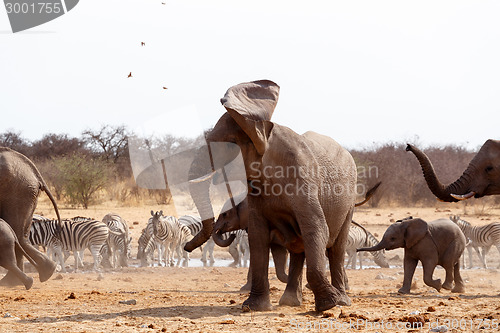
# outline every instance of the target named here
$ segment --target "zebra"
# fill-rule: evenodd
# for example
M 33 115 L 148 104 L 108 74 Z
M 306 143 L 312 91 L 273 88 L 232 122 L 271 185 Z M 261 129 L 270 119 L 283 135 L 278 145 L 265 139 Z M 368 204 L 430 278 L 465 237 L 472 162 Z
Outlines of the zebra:
M 150 218 L 146 227 L 142 230 L 141 235 L 138 240 L 138 246 L 137 259 L 141 259 L 141 267 L 149 266 L 149 264 L 153 259 L 154 252 L 156 245 L 155 240 L 153 236 L 153 229 L 152 218 Z
M 460 227 L 466 238 L 470 240 L 467 246 L 469 257 L 469 268 L 472 268 L 472 247 L 475 250 L 484 268 L 487 268 L 486 260 L 486 256 L 492 246 L 495 246 L 500 254 L 500 223 L 496 222 L 481 226 L 472 226 L 469 222 L 462 220 L 459 216 L 456 215 L 449 218 Z M 482 254 L 479 250 L 480 246 L 482 249 Z M 498 268 L 500 268 L 499 264 Z
M 40 240 L 42 239 L 48 244 L 54 247 L 59 256 L 61 266 L 64 271 L 64 257 L 61 251 L 73 251 L 75 259 L 75 271 L 77 271 L 79 265 L 83 266 L 82 264 L 81 257 L 85 248 L 89 248 L 94 259 L 94 269 L 98 272 L 100 261 L 100 251 L 108 236 L 108 229 L 104 223 L 96 220 L 79 220 L 65 219 L 61 221 L 61 230 L 57 238 L 55 237 L 58 227 L 58 220 L 33 221 L 32 226 L 34 227 L 29 231 L 33 233 L 32 238 Z
M 249 260 L 249 254 L 248 235 L 246 231 L 242 230 L 238 230 L 223 234 L 223 239 L 227 239 L 230 234 L 235 234 L 236 237 L 229 247 L 228 250 L 233 258 L 233 262 L 229 266 L 236 267 L 240 266 L 242 267 L 246 267 Z M 201 218 L 197 216 L 187 215 L 179 217 L 178 221 L 189 228 L 192 236 L 196 236 L 201 231 L 203 226 Z M 209 239 L 202 248 L 202 255 L 201 260 L 206 267 L 207 263 L 207 254 L 209 259 L 209 265 L 212 266 L 215 262 L 213 254 L 215 243 L 211 237 Z
M 346 267 L 348 267 L 351 263 L 351 269 L 356 269 L 356 258 L 357 254 L 356 250 L 357 248 L 374 246 L 379 243 L 377 239 L 369 232 L 364 230 L 356 225 L 351 225 L 349 231 L 348 238 L 346 244 L 346 252 L 348 259 Z M 375 251 L 370 253 L 374 256 L 374 261 L 381 267 L 385 268 L 389 268 L 389 264 L 386 259 L 384 249 L 379 251 Z M 362 259 L 360 255 L 359 258 L 360 269 L 362 269 Z
M 174 260 L 173 255 L 173 251 L 177 252 L 177 248 L 180 236 L 180 225 L 175 217 L 171 216 L 163 216 L 163 211 L 155 212 L 151 211 L 153 228 L 153 236 L 157 245 L 158 251 L 158 257 L 159 265 L 164 266 L 173 265 Z
M 130 256 L 131 244 L 131 237 L 129 237 L 129 228 L 127 222 L 117 214 L 109 213 L 103 217 L 102 222 L 106 224 L 109 229 L 107 244 L 107 253 L 110 259 L 110 263 L 113 268 L 117 268 L 118 266 L 127 267 L 128 263 L 127 261 Z

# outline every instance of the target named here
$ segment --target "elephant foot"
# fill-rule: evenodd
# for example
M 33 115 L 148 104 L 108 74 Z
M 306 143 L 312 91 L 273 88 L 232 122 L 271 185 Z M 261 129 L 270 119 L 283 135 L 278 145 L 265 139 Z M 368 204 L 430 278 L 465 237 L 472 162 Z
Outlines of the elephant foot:
M 24 283 L 26 290 L 28 290 L 32 287 L 33 283 L 33 278 L 29 276 L 27 276 L 24 282 Z
M 463 285 L 458 285 L 458 284 L 450 291 L 453 293 L 464 293 L 465 291 L 465 289 Z
M 451 282 L 445 282 L 444 284 L 443 282 L 442 288 L 446 290 L 452 290 L 453 287 L 453 283 Z
M 250 297 L 246 300 L 244 302 L 242 306 L 243 311 L 244 310 L 261 311 L 269 311 L 273 309 L 269 297 L 269 295 L 261 296 L 259 297 L 250 295 Z
M 57 265 L 55 262 L 49 261 L 42 265 L 44 266 L 40 265 L 39 278 L 40 282 L 44 282 L 50 279 L 50 278 L 53 274 L 55 271 Z
M 285 291 L 281 298 L 280 297 L 279 305 L 292 306 L 298 306 L 302 305 L 302 293 L 298 291 L 297 292 L 287 291 L 285 289 Z
M 330 309 L 338 305 L 345 306 L 351 306 L 351 301 L 345 292 L 341 292 L 335 289 L 330 285 L 327 291 L 315 294 L 315 310 L 318 312 L 322 312 Z
M 0 286 L 14 287 L 16 286 L 23 285 L 22 281 L 15 276 L 14 274 L 9 271 L 0 281 Z
M 399 289 L 398 292 L 400 294 L 410 294 L 410 287 L 403 287 Z

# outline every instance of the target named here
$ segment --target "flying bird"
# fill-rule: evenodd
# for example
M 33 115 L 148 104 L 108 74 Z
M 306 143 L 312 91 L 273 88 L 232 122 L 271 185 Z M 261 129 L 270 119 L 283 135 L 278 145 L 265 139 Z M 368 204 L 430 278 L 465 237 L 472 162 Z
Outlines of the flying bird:
M 128 76 L 127 75 L 128 78 L 132 77 L 132 73 L 130 72 Z
M 163 90 L 164 88 L 165 90 L 169 88 L 163 86 Z
M 145 43 L 143 42 L 141 42 L 141 46 L 145 46 Z

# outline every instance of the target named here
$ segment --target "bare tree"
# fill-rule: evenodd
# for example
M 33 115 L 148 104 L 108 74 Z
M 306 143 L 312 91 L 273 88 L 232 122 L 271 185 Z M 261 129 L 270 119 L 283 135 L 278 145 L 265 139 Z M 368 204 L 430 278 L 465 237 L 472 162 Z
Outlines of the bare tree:
M 33 142 L 32 147 L 32 157 L 39 160 L 42 160 L 59 156 L 73 154 L 71 153 L 79 152 L 84 150 L 85 143 L 83 140 L 76 138 L 72 138 L 65 134 L 60 134 L 50 133 L 43 136 L 42 139 Z
M 116 164 L 120 158 L 127 157 L 128 159 L 128 143 L 127 139 L 129 135 L 127 128 L 124 126 L 117 126 L 103 125 L 100 129 L 95 131 L 90 129 L 86 130 L 82 133 L 83 138 L 87 143 L 90 149 L 94 152 L 102 156 L 103 158 Z
M 20 132 L 16 132 L 13 130 L 9 130 L 0 134 L 0 146 L 10 148 L 25 155 L 29 157 L 31 152 L 30 142 L 22 137 Z

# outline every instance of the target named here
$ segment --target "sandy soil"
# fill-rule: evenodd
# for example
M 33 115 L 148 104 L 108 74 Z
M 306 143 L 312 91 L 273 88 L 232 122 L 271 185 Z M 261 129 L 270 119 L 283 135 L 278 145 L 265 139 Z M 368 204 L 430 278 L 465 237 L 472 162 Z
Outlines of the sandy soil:
M 410 295 L 397 295 L 397 290 L 402 281 L 402 250 L 386 252 L 392 263 L 390 269 L 372 268 L 361 270 L 347 270 L 351 288 L 349 292 L 353 305 L 348 307 L 337 307 L 321 314 L 315 313 L 313 294 L 304 288 L 304 304 L 299 307 L 278 306 L 278 302 L 285 286 L 274 277 L 274 269 L 270 270 L 271 298 L 275 310 L 267 312 L 242 312 L 241 305 L 248 295 L 238 291 L 246 278 L 246 268 L 216 267 L 193 267 L 187 268 L 165 267 L 131 267 L 102 273 L 90 272 L 56 274 L 47 282 L 41 283 L 37 280 L 31 290 L 27 291 L 22 288 L 0 288 L 0 332 L 207 332 L 244 331 L 261 332 L 316 331 L 320 330 L 380 332 L 384 331 L 428 332 L 430 328 L 447 324 L 452 332 L 496 332 L 500 317 L 500 274 L 496 267 L 500 262 L 500 255 L 492 248 L 488 260 L 489 266 L 496 269 L 475 269 L 462 271 L 467 290 L 465 294 L 452 294 L 446 291 L 439 293 L 423 284 L 421 267 L 415 274 L 415 288 Z M 411 215 L 430 220 L 454 214 L 464 214 L 463 206 L 444 205 L 437 208 L 414 208 L 358 209 L 354 218 L 380 237 L 391 220 Z M 149 216 L 149 211 L 160 207 L 142 207 L 125 208 L 109 204 L 85 211 L 62 209 L 63 218 L 81 215 L 99 218 L 112 211 L 119 213 L 131 223 L 134 240 L 133 257 L 136 253 L 136 241 Z M 500 211 L 490 209 L 487 216 L 468 215 L 463 218 L 474 224 L 483 224 L 500 220 Z M 51 216 L 53 212 L 43 203 L 36 212 Z M 228 258 L 227 252 L 220 248 L 215 255 Z M 444 279 L 444 270 L 437 269 L 434 276 Z M 123 304 L 119 302 L 135 300 L 135 304 Z M 28 273 L 36 279 L 38 273 Z M 200 254 L 195 252 L 193 263 Z M 87 254 L 86 260 L 91 262 L 91 257 Z M 374 265 L 368 260 L 365 265 Z M 415 325 L 411 329 L 404 325 Z M 476 258 L 475 266 L 480 265 Z M 417 326 L 421 321 L 423 328 Z M 72 264 L 71 258 L 66 264 Z

